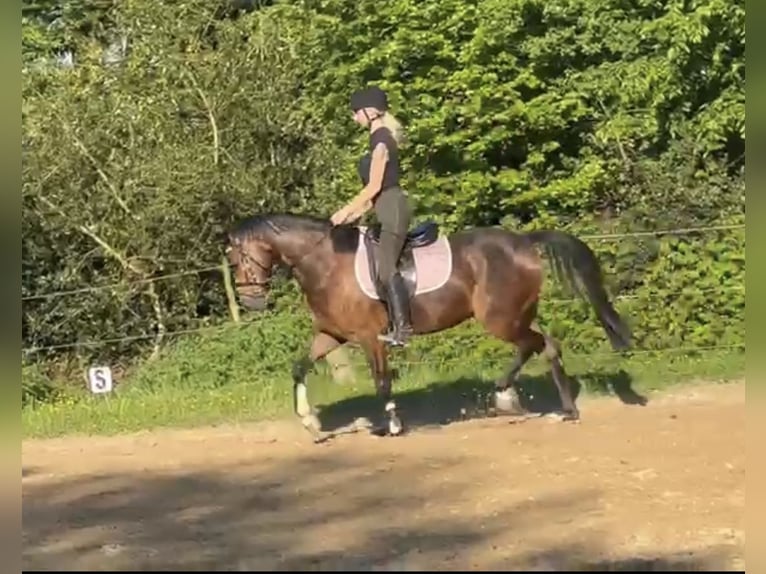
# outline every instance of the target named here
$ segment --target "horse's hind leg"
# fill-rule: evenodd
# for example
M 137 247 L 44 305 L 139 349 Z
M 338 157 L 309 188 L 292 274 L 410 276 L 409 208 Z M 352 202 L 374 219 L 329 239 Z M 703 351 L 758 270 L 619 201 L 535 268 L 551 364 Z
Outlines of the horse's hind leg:
M 516 337 L 514 341 L 518 349 L 517 353 L 507 372 L 495 382 L 495 407 L 506 414 L 519 415 L 525 414 L 525 410 L 519 401 L 517 391 L 515 387 L 522 369 L 532 356 L 541 353 L 544 349 L 546 341 L 535 332 L 530 330 L 524 337 Z
M 489 311 L 488 316 L 492 320 L 485 320 L 485 325 L 488 331 L 501 339 L 516 344 L 518 352 L 505 376 L 496 382 L 495 405 L 498 410 L 511 415 L 524 414 L 525 409 L 521 406 L 515 386 L 521 370 L 533 355 L 542 353 L 551 364 L 553 377 L 561 400 L 565 420 L 577 419 L 579 415 L 572 398 L 570 383 L 561 363 L 561 353 L 557 343 L 543 332 L 535 322 L 537 311 L 537 301 L 523 306 L 516 321 L 507 319 L 509 308 L 502 309 L 505 313 Z
M 580 419 L 579 412 L 574 403 L 571 387 L 571 382 L 563 367 L 562 360 L 562 354 L 558 343 L 551 337 L 541 331 L 542 336 L 544 337 L 545 345 L 543 353 L 550 363 L 552 371 L 553 378 L 557 388 L 562 405 L 563 415 L 563 420 L 570 420 L 575 421 Z
M 317 443 L 324 439 L 321 430 L 321 424 L 309 402 L 307 393 L 306 378 L 308 374 L 314 367 L 316 362 L 343 343 L 326 333 L 319 332 L 314 337 L 308 354 L 295 362 L 292 369 L 294 406 L 295 412 L 301 419 L 303 425 L 312 435 Z
M 579 419 L 579 413 L 574 403 L 569 379 L 563 368 L 559 346 L 555 340 L 547 335 L 536 324 L 530 324 L 520 329 L 514 334 L 513 341 L 517 346 L 519 350 L 507 374 L 496 382 L 496 406 L 500 410 L 516 413 L 522 410 L 517 398 L 511 391 L 515 385 L 522 368 L 533 355 L 542 353 L 551 364 L 552 373 L 562 405 L 565 420 L 575 420 Z
M 543 352 L 545 345 L 545 340 L 541 333 L 530 328 L 537 311 L 537 302 L 532 302 L 524 306 L 517 318 L 511 318 L 515 313 L 511 312 L 512 300 L 505 299 L 502 303 L 488 308 L 483 320 L 486 330 L 500 339 L 513 344 L 517 347 L 518 351 L 507 372 L 495 382 L 495 407 L 501 412 L 511 415 L 522 415 L 526 412 L 519 401 L 516 385 L 519 376 L 523 368 L 532 356 Z

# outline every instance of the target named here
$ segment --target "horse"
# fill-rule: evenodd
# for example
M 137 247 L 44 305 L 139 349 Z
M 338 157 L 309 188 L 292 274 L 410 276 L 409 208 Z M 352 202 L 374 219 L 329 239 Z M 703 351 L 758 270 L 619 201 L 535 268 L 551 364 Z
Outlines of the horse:
M 543 279 L 543 255 L 549 259 L 555 278 L 590 303 L 614 351 L 630 349 L 632 336 L 629 327 L 610 302 L 604 286 L 600 265 L 593 251 L 580 239 L 563 231 L 543 230 L 520 233 L 496 227 L 475 227 L 446 235 L 435 221 L 427 220 L 409 230 L 398 265 L 410 295 L 413 336 L 442 331 L 475 317 L 489 334 L 518 348 L 507 372 L 495 382 L 495 408 L 513 414 L 524 414 L 516 393 L 516 384 L 522 368 L 533 355 L 541 354 L 548 360 L 561 402 L 560 420 L 579 421 L 580 414 L 573 400 L 569 378 L 563 369 L 561 345 L 539 327 L 536 320 Z M 384 405 L 383 418 L 388 423 L 382 434 L 389 436 L 401 435 L 404 428 L 393 397 L 387 346 L 377 338 L 389 324 L 385 301 L 375 273 L 380 225 L 365 226 L 349 224 L 334 226 L 329 220 L 314 216 L 289 213 L 266 213 L 244 218 L 229 229 L 226 251 L 240 303 L 249 311 L 265 311 L 273 266 L 287 266 L 300 286 L 312 314 L 313 336 L 307 352 L 297 359 L 292 368 L 294 411 L 318 443 L 327 438 L 307 397 L 306 378 L 317 362 L 344 343 L 356 344 L 364 350 L 378 397 Z

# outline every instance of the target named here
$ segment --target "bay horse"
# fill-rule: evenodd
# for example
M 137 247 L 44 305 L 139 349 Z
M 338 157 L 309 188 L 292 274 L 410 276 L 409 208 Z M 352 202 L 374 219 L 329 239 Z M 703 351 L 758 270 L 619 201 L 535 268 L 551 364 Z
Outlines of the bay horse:
M 409 288 L 414 336 L 445 330 L 475 317 L 490 334 L 517 347 L 517 353 L 505 375 L 495 382 L 495 400 L 498 410 L 519 411 L 520 407 L 514 386 L 524 365 L 533 355 L 542 353 L 549 361 L 562 406 L 562 420 L 580 419 L 562 363 L 560 345 L 535 323 L 543 277 L 542 253 L 549 258 L 555 276 L 591 304 L 614 351 L 630 348 L 631 332 L 611 303 L 606 292 L 599 263 L 593 251 L 579 238 L 561 231 L 547 230 L 520 233 L 493 227 L 476 227 L 445 236 L 434 221 L 426 221 L 410 231 L 398 266 Z M 227 257 L 233 269 L 238 298 L 247 310 L 265 310 L 272 270 L 276 264 L 287 265 L 301 287 L 313 317 L 313 337 L 307 353 L 294 363 L 292 375 L 295 412 L 317 443 L 327 438 L 307 397 L 306 377 L 316 362 L 347 341 L 360 346 L 366 354 L 378 397 L 382 400 L 388 421 L 387 435 L 398 435 L 403 429 L 392 395 L 392 377 L 388 365 L 388 349 L 378 338 L 388 324 L 388 314 L 376 278 L 376 248 L 380 226 L 333 225 L 329 220 L 307 215 L 280 213 L 254 215 L 235 224 L 228 233 Z

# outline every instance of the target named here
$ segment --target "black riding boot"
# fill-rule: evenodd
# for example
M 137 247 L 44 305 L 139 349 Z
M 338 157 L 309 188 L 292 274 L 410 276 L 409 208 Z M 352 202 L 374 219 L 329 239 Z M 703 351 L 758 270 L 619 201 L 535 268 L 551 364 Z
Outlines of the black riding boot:
M 380 340 L 385 341 L 394 346 L 404 346 L 411 335 L 413 331 L 410 319 L 410 303 L 409 298 L 403 278 L 397 271 L 385 286 L 386 292 L 386 300 L 389 315 L 393 329 L 387 333 L 379 336 Z

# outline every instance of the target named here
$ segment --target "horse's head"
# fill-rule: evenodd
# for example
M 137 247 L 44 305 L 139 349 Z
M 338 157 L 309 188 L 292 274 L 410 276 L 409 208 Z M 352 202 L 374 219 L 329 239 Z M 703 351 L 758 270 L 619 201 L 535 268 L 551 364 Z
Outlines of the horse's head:
M 256 237 L 242 237 L 235 235 L 229 235 L 229 243 L 226 251 L 229 263 L 234 269 L 234 279 L 236 291 L 244 307 L 252 311 L 264 311 L 267 307 L 267 296 L 269 292 L 272 270 L 275 260 L 273 249 L 269 243 Z
M 238 223 L 229 233 L 227 252 L 230 265 L 236 269 L 234 274 L 237 292 L 245 308 L 256 311 L 265 309 L 271 276 L 272 266 L 279 264 L 292 268 L 324 268 L 328 265 L 327 254 L 336 251 L 347 251 L 348 247 L 340 250 L 339 245 L 351 244 L 350 239 L 344 239 L 351 233 L 355 239 L 358 233 L 353 228 L 334 230 L 329 220 L 305 215 L 281 214 L 262 214 L 246 218 Z

